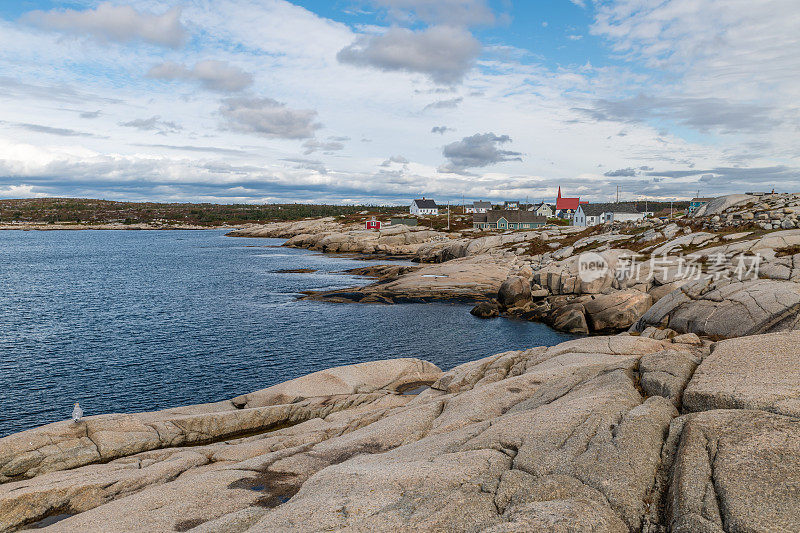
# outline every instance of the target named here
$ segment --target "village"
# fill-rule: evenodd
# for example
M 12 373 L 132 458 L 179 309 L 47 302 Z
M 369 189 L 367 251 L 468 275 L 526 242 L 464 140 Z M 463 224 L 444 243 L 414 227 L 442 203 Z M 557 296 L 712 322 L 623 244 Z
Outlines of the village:
M 434 217 L 447 216 L 448 228 L 450 224 L 450 215 L 457 216 L 460 221 L 464 222 L 464 215 L 472 215 L 471 226 L 473 230 L 490 231 L 526 230 L 540 228 L 548 225 L 588 227 L 617 222 L 622 223 L 635 223 L 651 218 L 664 220 L 691 215 L 695 210 L 709 202 L 712 198 L 695 197 L 688 201 L 654 201 L 646 199 L 635 201 L 619 201 L 604 203 L 590 203 L 579 198 L 563 196 L 560 186 L 554 203 L 543 202 L 529 203 L 514 201 L 504 201 L 501 205 L 482 200 L 456 205 L 440 205 L 433 199 L 424 197 L 411 200 L 408 217 L 395 216 L 386 221 L 373 217 L 364 223 L 367 230 L 380 230 L 387 222 L 393 226 L 402 225 L 411 226 L 424 225 Z

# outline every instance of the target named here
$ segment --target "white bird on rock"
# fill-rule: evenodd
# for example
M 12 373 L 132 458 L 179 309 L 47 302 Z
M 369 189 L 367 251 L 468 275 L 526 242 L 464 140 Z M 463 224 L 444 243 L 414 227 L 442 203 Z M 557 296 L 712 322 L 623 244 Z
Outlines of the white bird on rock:
M 83 415 L 83 411 L 80 407 L 78 402 L 75 402 L 74 407 L 72 414 L 72 420 L 76 423 L 80 421 Z

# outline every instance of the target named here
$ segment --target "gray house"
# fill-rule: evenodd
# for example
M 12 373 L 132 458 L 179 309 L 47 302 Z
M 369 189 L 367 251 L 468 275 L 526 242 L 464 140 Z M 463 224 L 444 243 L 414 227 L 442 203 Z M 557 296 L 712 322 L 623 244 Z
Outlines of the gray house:
M 617 203 L 580 204 L 574 215 L 572 225 L 575 226 L 585 227 L 614 222 L 629 222 L 641 220 L 653 215 L 653 212 L 647 210 L 645 203 L 637 202 L 621 202 Z
M 477 213 L 473 215 L 473 229 L 490 230 L 533 229 L 546 225 L 547 221 L 546 217 L 539 216 L 530 211 L 510 210 L 491 210 L 486 213 Z
M 491 202 L 479 201 L 475 201 L 471 206 L 467 206 L 465 212 L 468 213 L 485 213 L 491 210 L 492 206 Z
M 555 216 L 555 210 L 553 205 L 545 203 L 537 204 L 530 207 L 529 210 L 537 214 L 535 215 L 551 218 Z

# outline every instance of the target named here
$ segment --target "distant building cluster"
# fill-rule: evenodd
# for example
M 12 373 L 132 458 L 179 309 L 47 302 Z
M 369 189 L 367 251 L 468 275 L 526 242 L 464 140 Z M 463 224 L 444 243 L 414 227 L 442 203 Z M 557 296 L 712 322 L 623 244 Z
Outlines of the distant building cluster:
M 546 225 L 549 219 L 557 218 L 568 221 L 573 226 L 586 227 L 615 222 L 631 222 L 655 216 L 653 205 L 645 201 L 633 202 L 598 203 L 592 204 L 577 197 L 562 196 L 562 191 L 560 186 L 554 203 L 543 202 L 530 204 L 514 201 L 506 201 L 502 204 L 495 205 L 488 201 L 478 200 L 460 207 L 459 212 L 473 215 L 473 228 L 480 230 L 497 230 L 532 229 Z M 432 198 L 424 198 L 412 200 L 409 213 L 414 217 L 438 215 L 441 209 Z M 689 204 L 689 214 L 709 201 L 709 198 L 694 198 Z M 392 220 L 392 224 L 416 224 L 416 218 Z

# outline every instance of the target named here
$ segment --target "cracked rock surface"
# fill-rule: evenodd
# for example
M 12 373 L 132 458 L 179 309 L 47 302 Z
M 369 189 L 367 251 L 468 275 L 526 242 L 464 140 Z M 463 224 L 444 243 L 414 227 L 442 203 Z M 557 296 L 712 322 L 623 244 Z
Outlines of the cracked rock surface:
M 800 419 L 791 402 L 797 399 L 798 333 L 789 332 L 711 343 L 687 334 L 664 340 L 628 335 L 583 338 L 553 346 L 506 352 L 464 364 L 442 374 L 432 364 L 408 358 L 331 369 L 225 402 L 145 414 L 97 417 L 114 437 L 104 449 L 84 427 L 96 421 L 54 424 L 1 439 L 0 450 L 31 450 L 1 455 L 5 477 L 0 484 L 0 531 L 11 531 L 49 517 L 62 518 L 45 529 L 52 531 L 193 531 L 197 532 L 296 531 L 482 531 L 487 532 L 616 531 L 799 531 L 800 523 Z M 170 439 L 165 420 L 178 436 L 190 428 L 203 437 L 188 447 L 184 437 Z M 248 422 L 278 411 L 274 422 L 254 429 Z M 143 450 L 129 443 L 147 442 L 158 437 L 160 446 Z M 229 429 L 244 421 L 247 434 L 229 436 Z M 430 385 L 417 395 L 402 394 L 408 386 Z M 204 422 L 192 426 L 183 419 L 200 416 Z M 160 428 L 154 438 L 147 427 Z
M 705 279 L 688 283 L 668 294 L 655 303 L 632 327 L 632 331 L 641 332 L 650 326 L 666 327 L 681 333 L 694 333 L 718 339 L 723 339 L 797 329 L 800 325 L 800 284 L 788 281 L 764 279 L 742 281 Z

